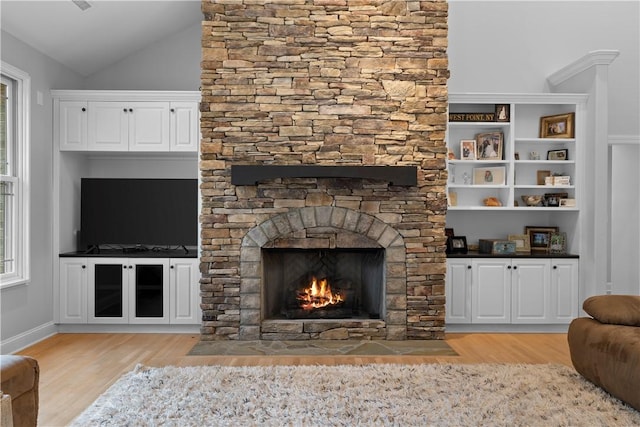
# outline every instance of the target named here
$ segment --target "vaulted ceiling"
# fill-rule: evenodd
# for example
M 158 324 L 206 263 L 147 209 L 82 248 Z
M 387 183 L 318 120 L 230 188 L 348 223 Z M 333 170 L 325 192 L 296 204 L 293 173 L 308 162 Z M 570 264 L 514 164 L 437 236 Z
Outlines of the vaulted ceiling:
M 147 1 L 87 0 L 91 7 L 83 11 L 70 0 L 53 0 L 43 1 L 21 0 L 1 0 L 0 5 L 0 28 L 39 51 L 54 59 L 83 76 L 89 76 L 121 60 L 156 41 L 181 31 L 200 22 L 202 15 L 199 0 Z

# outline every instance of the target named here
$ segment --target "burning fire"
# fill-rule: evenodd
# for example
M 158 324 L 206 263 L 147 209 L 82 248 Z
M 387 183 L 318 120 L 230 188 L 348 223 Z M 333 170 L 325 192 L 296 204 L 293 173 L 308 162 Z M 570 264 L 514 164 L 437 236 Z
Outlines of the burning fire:
M 344 301 L 343 297 L 338 293 L 332 293 L 331 288 L 326 279 L 319 280 L 315 277 L 313 277 L 310 284 L 310 287 L 304 289 L 299 293 L 297 298 L 300 302 L 300 307 L 303 309 L 308 310 L 325 307 L 329 305 L 334 305 Z

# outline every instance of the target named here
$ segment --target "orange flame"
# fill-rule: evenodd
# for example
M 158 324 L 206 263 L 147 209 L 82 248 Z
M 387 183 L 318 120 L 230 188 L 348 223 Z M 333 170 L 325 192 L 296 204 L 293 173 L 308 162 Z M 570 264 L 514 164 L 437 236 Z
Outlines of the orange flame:
M 338 293 L 332 293 L 331 288 L 326 279 L 319 280 L 315 277 L 313 277 L 310 284 L 310 287 L 302 290 L 298 295 L 298 299 L 300 302 L 300 307 L 303 309 L 308 310 L 325 307 L 329 305 L 334 305 L 344 301 L 343 297 Z

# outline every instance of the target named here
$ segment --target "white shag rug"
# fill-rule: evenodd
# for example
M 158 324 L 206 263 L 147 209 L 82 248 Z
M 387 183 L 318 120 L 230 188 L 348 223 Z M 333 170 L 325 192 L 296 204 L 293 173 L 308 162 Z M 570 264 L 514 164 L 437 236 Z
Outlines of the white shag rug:
M 139 365 L 131 372 L 124 375 L 74 421 L 73 426 L 393 426 L 626 426 L 640 425 L 640 413 L 585 380 L 571 368 L 558 365 L 528 365 L 484 364 L 472 365 L 438 364 L 407 365 L 371 364 L 372 365 L 235 367 L 211 366 L 153 368 Z

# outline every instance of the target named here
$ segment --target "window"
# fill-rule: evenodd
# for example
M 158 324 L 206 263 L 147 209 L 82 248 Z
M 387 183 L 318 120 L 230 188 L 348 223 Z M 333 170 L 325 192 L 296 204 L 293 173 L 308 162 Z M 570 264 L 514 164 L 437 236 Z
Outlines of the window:
M 29 116 L 30 78 L 28 74 L 2 61 L 1 65 L 0 100 L 0 288 L 26 283 L 29 279 L 29 206 L 28 188 L 29 142 Z

